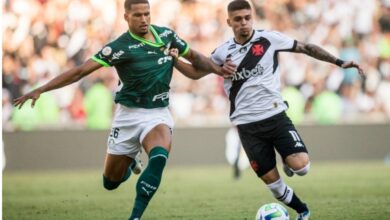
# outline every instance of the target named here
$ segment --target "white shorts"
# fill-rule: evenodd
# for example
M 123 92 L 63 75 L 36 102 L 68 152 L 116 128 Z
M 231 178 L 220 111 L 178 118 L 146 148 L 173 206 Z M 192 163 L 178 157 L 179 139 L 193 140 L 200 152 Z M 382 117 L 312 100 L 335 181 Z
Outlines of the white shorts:
M 108 146 L 107 153 L 117 155 L 125 155 L 131 158 L 135 158 L 138 153 L 141 152 L 142 146 L 141 144 L 146 135 L 156 126 L 160 124 L 166 124 L 172 131 L 174 124 L 170 111 L 167 107 L 151 109 L 137 108 L 129 108 L 122 105 L 118 104 L 112 124 L 111 132 L 108 138 L 107 144 Z

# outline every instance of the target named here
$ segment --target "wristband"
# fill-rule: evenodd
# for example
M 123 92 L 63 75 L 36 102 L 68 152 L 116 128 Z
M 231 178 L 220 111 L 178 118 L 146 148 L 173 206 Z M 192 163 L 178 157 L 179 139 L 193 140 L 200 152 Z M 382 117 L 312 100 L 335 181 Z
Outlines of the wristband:
M 335 64 L 340 67 L 342 67 L 342 66 L 344 63 L 344 61 L 340 59 L 336 59 L 336 60 Z

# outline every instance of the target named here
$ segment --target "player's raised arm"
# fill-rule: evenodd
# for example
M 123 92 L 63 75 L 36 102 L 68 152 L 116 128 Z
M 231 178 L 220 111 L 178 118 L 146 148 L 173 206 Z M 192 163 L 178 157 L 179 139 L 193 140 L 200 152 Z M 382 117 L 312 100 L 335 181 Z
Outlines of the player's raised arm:
M 192 63 L 187 63 L 178 59 L 178 49 L 171 49 L 170 54 L 175 60 L 175 67 L 182 73 L 186 76 L 192 79 L 198 79 L 210 73 L 214 73 L 221 76 L 225 78 L 231 77 L 234 73 L 236 69 L 236 65 L 228 61 L 221 67 L 212 62 L 211 59 L 208 58 L 194 50 L 190 49 L 188 53 L 183 57 Z
M 299 42 L 297 42 L 297 44 L 295 48 L 292 52 L 303 53 L 316 59 L 335 64 L 343 68 L 356 68 L 363 79 L 365 78 L 365 75 L 363 69 L 356 62 L 352 61 L 344 61 L 340 59 L 337 58 L 322 48 L 314 44 Z
M 96 70 L 103 66 L 102 65 L 90 59 L 83 64 L 62 73 L 51 80 L 47 83 L 20 97 L 14 99 L 14 105 L 20 109 L 23 105 L 28 99 L 32 99 L 32 103 L 31 106 L 34 107 L 36 101 L 42 93 L 52 90 L 64 87 L 77 81 L 91 73 Z

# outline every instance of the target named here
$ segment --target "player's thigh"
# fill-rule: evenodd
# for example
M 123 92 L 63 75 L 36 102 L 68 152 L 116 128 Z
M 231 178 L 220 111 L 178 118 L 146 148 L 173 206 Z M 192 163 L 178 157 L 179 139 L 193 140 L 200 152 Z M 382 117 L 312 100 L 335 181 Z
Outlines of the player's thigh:
M 142 145 L 144 148 L 146 153 L 149 154 L 150 150 L 157 146 L 165 148 L 169 152 L 171 148 L 172 137 L 171 128 L 166 124 L 158 124 L 149 131 L 147 133 L 143 139 L 142 141 Z
M 242 145 L 246 153 L 253 171 L 254 170 L 258 177 L 262 177 L 263 175 L 267 173 L 271 170 L 276 167 L 276 157 L 273 145 L 271 141 L 267 137 L 263 137 L 262 132 L 256 132 L 258 124 L 254 123 L 249 124 L 239 125 L 237 127 Z
M 278 124 L 277 131 L 275 135 L 274 142 L 275 147 L 278 152 L 289 167 L 295 170 L 299 169 L 305 166 L 309 162 L 309 158 L 307 149 L 305 144 L 292 122 L 287 116 L 288 115 L 284 115 L 279 118 L 277 124 Z
M 103 175 L 112 181 L 120 181 L 126 172 L 130 164 L 132 163 L 133 159 L 125 155 L 116 155 L 107 153 L 105 159 Z

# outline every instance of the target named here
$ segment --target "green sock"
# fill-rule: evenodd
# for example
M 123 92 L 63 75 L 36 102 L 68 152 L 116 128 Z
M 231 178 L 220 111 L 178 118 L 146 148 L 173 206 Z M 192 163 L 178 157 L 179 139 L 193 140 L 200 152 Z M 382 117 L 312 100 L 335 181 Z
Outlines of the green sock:
M 167 150 L 163 147 L 157 146 L 152 149 L 149 155 L 149 160 L 148 165 L 143 172 L 139 178 L 136 185 L 136 196 L 134 205 L 131 216 L 130 216 L 129 220 L 137 219 L 141 217 L 149 202 L 152 198 L 154 194 L 157 190 L 161 181 L 162 174 L 169 154 Z
M 119 182 L 109 180 L 108 178 L 103 175 L 103 186 L 108 190 L 113 190 L 117 188 L 121 183 L 127 180 L 130 176 L 132 172 L 130 166 L 129 166 L 125 174 Z
M 121 182 L 125 182 L 130 176 L 132 172 L 131 167 L 131 165 L 130 165 L 127 170 L 124 176 L 122 177 Z

